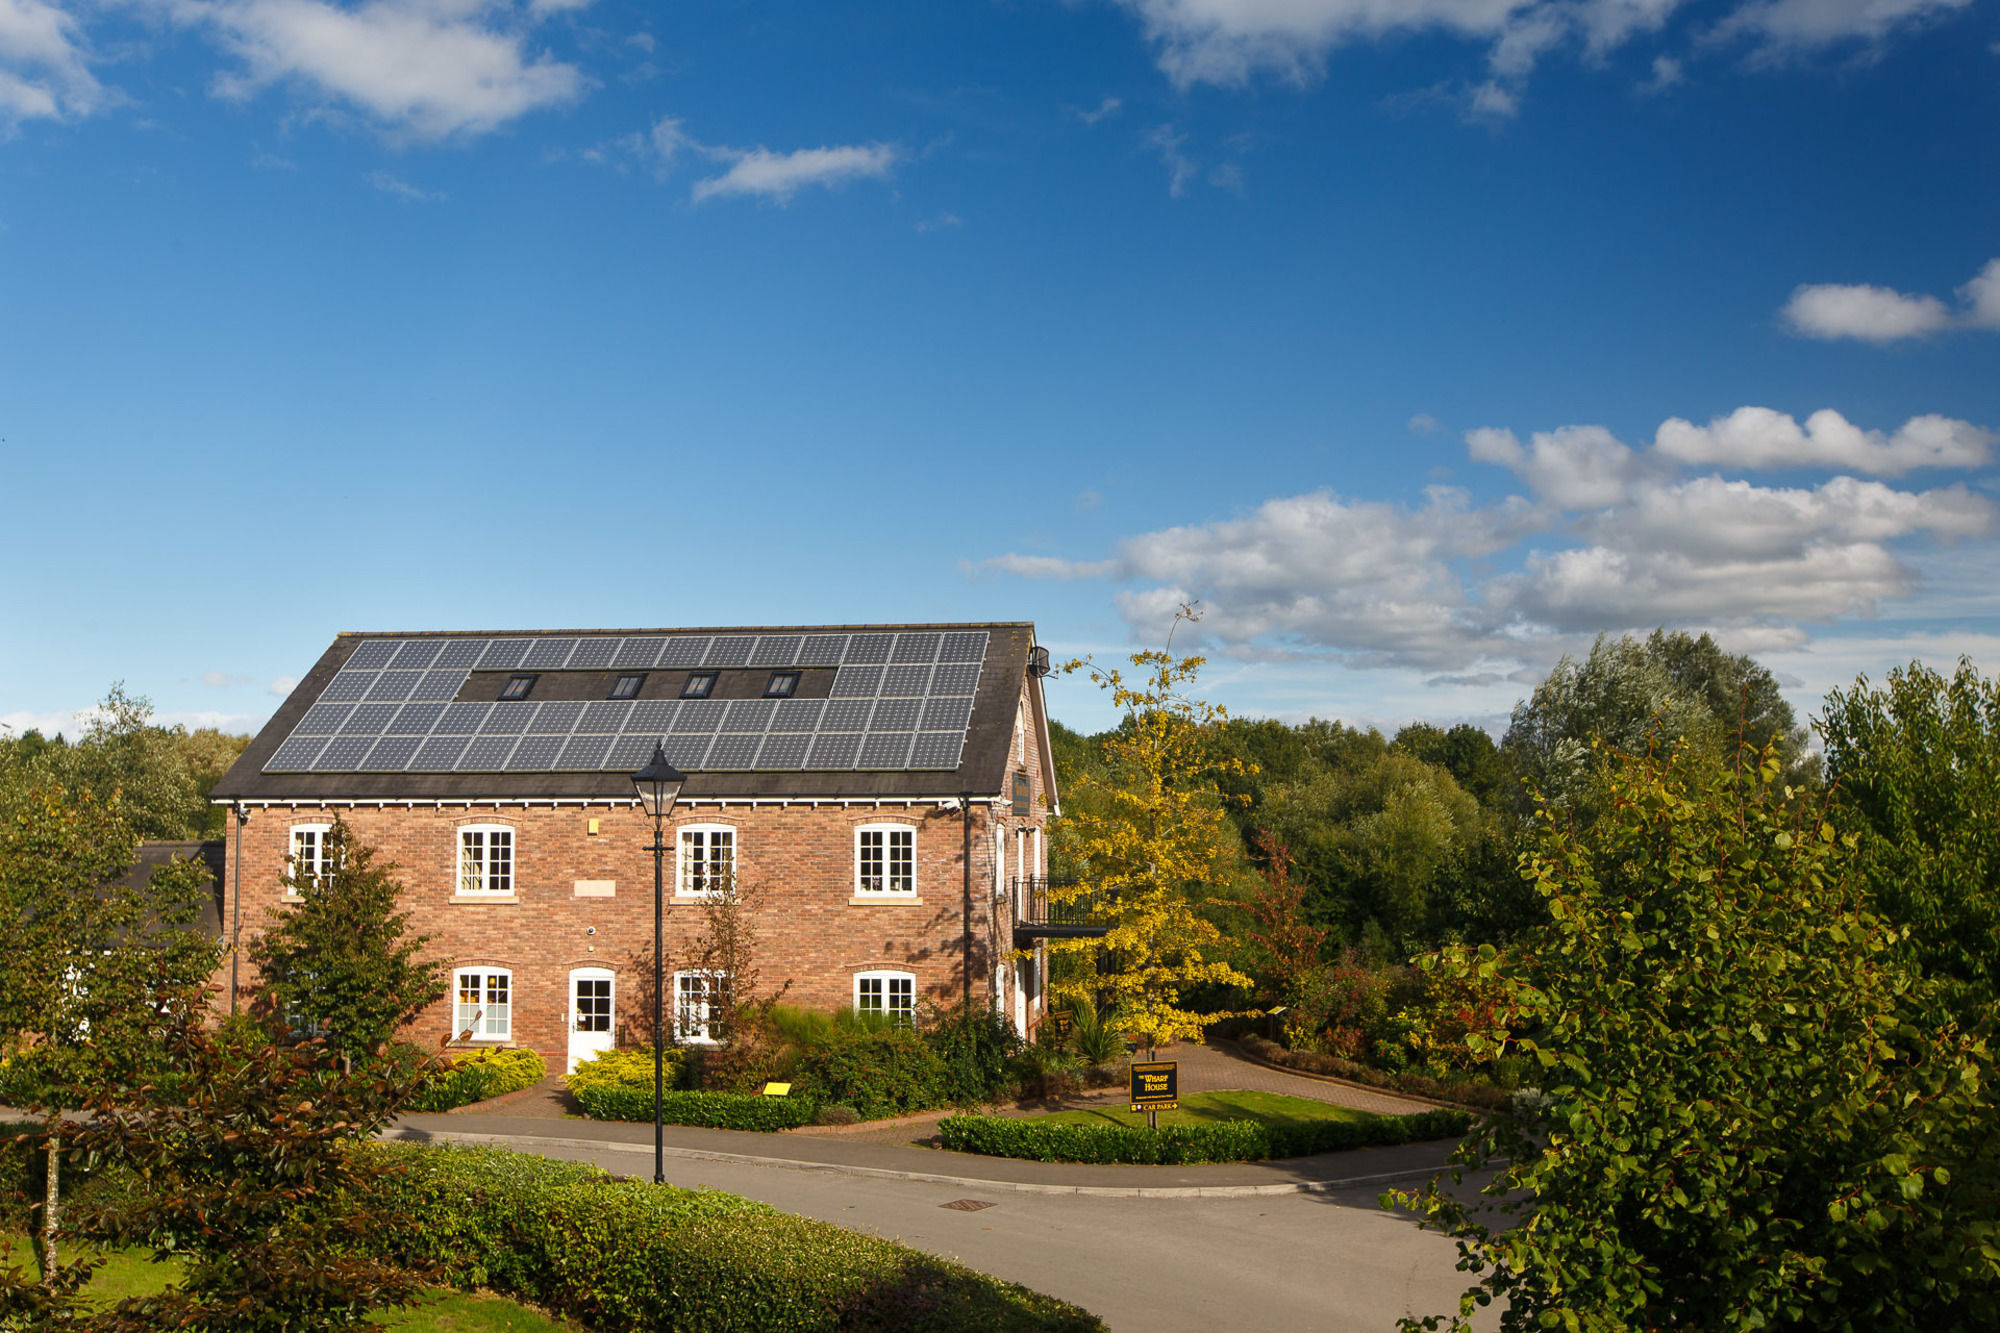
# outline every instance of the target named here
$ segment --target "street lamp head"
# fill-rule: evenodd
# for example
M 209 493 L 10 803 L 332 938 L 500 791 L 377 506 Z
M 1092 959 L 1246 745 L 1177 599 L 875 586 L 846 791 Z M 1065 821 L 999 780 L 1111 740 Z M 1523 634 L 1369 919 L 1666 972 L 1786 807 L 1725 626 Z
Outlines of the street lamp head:
M 656 741 L 654 753 L 645 766 L 632 775 L 632 781 L 648 813 L 656 818 L 662 817 L 673 809 L 687 776 L 669 762 L 660 743 Z

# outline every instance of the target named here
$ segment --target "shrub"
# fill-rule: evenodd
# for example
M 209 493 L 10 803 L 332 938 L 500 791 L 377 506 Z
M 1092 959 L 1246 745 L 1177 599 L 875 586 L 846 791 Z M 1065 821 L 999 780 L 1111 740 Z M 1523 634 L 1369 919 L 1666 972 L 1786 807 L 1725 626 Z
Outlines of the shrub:
M 1416 1073 L 1391 1073 L 1365 1066 L 1343 1057 L 1322 1053 L 1294 1051 L 1249 1032 L 1235 1038 L 1240 1046 L 1255 1057 L 1283 1067 L 1335 1077 L 1434 1100 L 1455 1102 L 1485 1110 L 1505 1110 L 1510 1102 L 1508 1092 L 1491 1084 L 1468 1080 L 1447 1083 Z
M 531 1087 L 547 1076 L 546 1064 L 538 1053 L 524 1048 L 479 1049 L 457 1057 L 451 1065 L 428 1078 L 408 1104 L 410 1111 L 439 1112 Z
M 795 1082 L 799 1090 L 817 1102 L 853 1105 L 864 1119 L 876 1119 L 924 1110 L 947 1101 L 948 1077 L 942 1061 L 928 1043 L 912 1029 L 893 1027 L 878 1031 L 848 1031 L 800 1055 Z
M 1085 999 L 1077 1002 L 1074 1008 L 1073 1025 L 1068 1039 L 1070 1047 L 1083 1061 L 1092 1066 L 1112 1064 L 1127 1055 L 1126 1039 L 1114 1028 L 1111 1014 L 1100 1015 L 1093 1004 Z
M 649 1095 L 654 1085 L 654 1065 L 652 1048 L 644 1046 L 632 1049 L 603 1051 L 578 1064 L 575 1071 L 566 1076 L 565 1085 L 575 1094 L 590 1086 L 611 1086 L 644 1089 Z M 667 1089 L 682 1088 L 688 1066 L 687 1053 L 678 1047 L 664 1051 L 663 1066 L 664 1084 Z
M 394 1145 L 372 1150 L 389 1155 L 402 1170 L 376 1187 L 384 1209 L 409 1223 L 381 1239 L 390 1258 L 412 1267 L 434 1266 L 455 1287 L 487 1288 L 518 1296 L 601 1330 L 795 1330 L 878 1329 L 890 1333 L 940 1333 L 964 1328 L 1009 1333 L 1090 1333 L 1103 1323 L 1073 1306 L 911 1249 L 719 1192 L 685 1190 L 614 1179 L 598 1169 L 495 1150 Z
M 1473 1117 L 1462 1111 L 1443 1109 L 1408 1116 L 1276 1125 L 1250 1120 L 1158 1127 L 1057 1123 L 1035 1118 L 1007 1118 L 959 1115 L 946 1118 L 939 1126 L 944 1146 L 950 1150 L 1052 1162 L 1161 1164 L 1170 1165 L 1258 1160 L 1463 1136 Z
M 714 1128 L 767 1132 L 797 1127 L 810 1122 L 817 1107 L 810 1097 L 770 1097 L 725 1093 L 675 1091 L 662 1094 L 661 1111 L 664 1123 Z M 653 1119 L 653 1091 L 650 1083 L 643 1089 L 613 1084 L 588 1084 L 572 1091 L 587 1115 L 602 1120 L 649 1122 Z
M 990 1009 L 977 1010 L 968 1022 L 961 1009 L 941 1011 L 930 1015 L 924 1037 L 945 1067 L 945 1100 L 962 1105 L 996 1100 L 1015 1087 L 1014 1061 L 1025 1045 L 1007 1018 Z

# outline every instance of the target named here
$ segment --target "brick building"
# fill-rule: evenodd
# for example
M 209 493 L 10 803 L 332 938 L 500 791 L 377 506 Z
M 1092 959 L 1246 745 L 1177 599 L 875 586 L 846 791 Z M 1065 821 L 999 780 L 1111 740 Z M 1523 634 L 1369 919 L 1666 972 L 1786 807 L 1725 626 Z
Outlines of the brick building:
M 427 1044 L 470 1027 L 474 1041 L 527 1045 L 558 1061 L 649 1034 L 651 1005 L 638 1002 L 652 948 L 653 829 L 629 779 L 659 744 L 688 778 L 667 823 L 665 942 L 673 1024 L 682 1040 L 701 1041 L 716 979 L 684 964 L 704 926 L 703 897 L 732 878 L 755 897 L 764 985 L 790 980 L 788 1003 L 910 1012 L 921 1001 L 956 1002 L 964 985 L 1029 1033 L 1043 1008 L 1037 957 L 1008 962 L 1028 884 L 1045 872 L 1044 823 L 1058 803 L 1040 678 L 1047 661 L 1027 623 L 339 636 L 212 793 L 233 809 L 223 928 L 240 945 L 285 907 L 287 861 L 314 869 L 335 816 L 395 866 L 417 929 L 453 964 L 452 994 L 420 1018 L 408 1035 Z

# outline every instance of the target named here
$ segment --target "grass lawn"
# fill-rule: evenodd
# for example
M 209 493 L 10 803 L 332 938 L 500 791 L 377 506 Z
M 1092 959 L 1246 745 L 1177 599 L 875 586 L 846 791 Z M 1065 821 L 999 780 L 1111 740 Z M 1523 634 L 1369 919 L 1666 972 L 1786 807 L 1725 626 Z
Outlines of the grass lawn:
M 535 1311 L 499 1296 L 436 1291 L 426 1296 L 418 1307 L 397 1314 L 376 1316 L 375 1322 L 396 1333 L 575 1333 L 579 1326 Z M 122 1298 L 154 1294 L 170 1286 L 176 1274 L 173 1263 L 154 1263 L 145 1249 L 131 1248 L 112 1252 L 86 1289 L 87 1293 L 108 1305 Z M 20 1236 L 0 1237 L 0 1262 L 19 1263 L 30 1257 L 20 1252 Z M 29 1265 L 31 1273 L 40 1274 L 38 1250 Z
M 1177 1110 L 1161 1112 L 1158 1117 L 1160 1125 L 1195 1125 L 1237 1120 L 1254 1120 L 1277 1126 L 1331 1120 L 1360 1121 L 1376 1118 L 1370 1113 L 1319 1101 L 1257 1091 L 1232 1091 L 1195 1094 L 1182 1099 Z M 1075 1110 L 1050 1113 L 1032 1118 L 1044 1123 L 1146 1125 L 1146 1113 L 1130 1111 L 1128 1103 L 1113 1102 L 1101 1109 Z

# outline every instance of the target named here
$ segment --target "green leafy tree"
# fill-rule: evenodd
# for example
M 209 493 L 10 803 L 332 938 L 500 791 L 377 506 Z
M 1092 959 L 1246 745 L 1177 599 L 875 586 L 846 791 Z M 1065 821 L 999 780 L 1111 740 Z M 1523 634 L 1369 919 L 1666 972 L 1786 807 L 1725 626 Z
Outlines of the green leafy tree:
M 354 838 L 344 821 L 335 820 L 327 833 L 322 861 L 329 867 L 323 874 L 295 864 L 281 880 L 301 899 L 249 946 L 248 955 L 263 977 L 264 1001 L 283 1024 L 322 1037 L 330 1049 L 353 1060 L 367 1056 L 448 991 L 449 960 L 422 957 L 430 936 L 407 934 L 411 913 L 397 910 L 403 892 L 390 864 L 377 864 L 375 852 Z
M 1426 723 L 1415 723 L 1399 729 L 1391 745 L 1394 751 L 1447 770 L 1460 787 L 1486 808 L 1500 809 L 1510 805 L 1517 785 L 1498 746 L 1484 729 L 1463 722 L 1447 729 Z
M 1461 1268 L 1479 1276 L 1450 1326 L 1463 1329 L 1477 1306 L 1502 1300 L 1505 1330 L 1856 1330 L 1993 1327 L 2000 1319 L 2000 1137 L 1992 1133 L 1994 1060 L 1985 1029 L 1961 1029 L 1908 966 L 1898 932 L 1870 912 L 1846 839 L 1786 792 L 1775 751 L 1739 770 L 1684 749 L 1667 758 L 1628 759 L 1609 766 L 1604 816 L 1580 832 L 1559 811 L 1545 810 L 1524 867 L 1546 901 L 1551 922 L 1504 961 L 1490 948 L 1446 954 L 1431 963 L 1507 993 L 1488 1027 L 1463 1038 L 1475 1055 L 1529 1052 L 1542 1066 L 1540 1113 L 1487 1122 L 1458 1151 L 1462 1167 L 1493 1172 L 1483 1206 L 1438 1185 L 1399 1200 L 1460 1241 Z M 1440 1327 L 1436 1318 L 1405 1321 L 1405 1329 Z
M 1859 837 L 1858 867 L 1883 914 L 1909 931 L 1911 945 L 1926 970 L 1950 981 L 1962 1014 L 1992 1013 L 2000 997 L 2000 687 L 1962 659 L 1950 680 L 1919 663 L 1890 672 L 1885 688 L 1872 688 L 1864 677 L 1850 689 L 1829 691 L 1820 728 L 1830 778 L 1835 782 L 1837 823 Z
M 117 926 L 108 890 L 133 862 L 137 839 L 121 813 L 90 794 L 48 783 L 35 783 L 0 796 L 0 1041 L 17 1041 L 29 1034 L 46 1034 L 70 1023 L 61 1015 L 74 989 L 67 979 L 107 941 Z
M 1085 954 L 1104 963 L 1095 973 L 1055 972 L 1050 991 L 1058 1001 L 1078 1002 L 1102 994 L 1118 1028 L 1151 1047 L 1194 1036 L 1221 1014 L 1188 1008 L 1184 999 L 1200 987 L 1248 987 L 1252 980 L 1220 957 L 1223 934 L 1198 910 L 1218 882 L 1233 878 L 1241 845 L 1223 810 L 1218 778 L 1243 771 L 1242 761 L 1215 753 L 1214 740 L 1225 711 L 1187 693 L 1204 659 L 1173 656 L 1170 650 L 1136 653 L 1130 662 L 1145 675 L 1131 684 L 1119 670 L 1080 660 L 1067 664 L 1065 671 L 1087 670 L 1127 715 L 1122 727 L 1104 740 L 1105 766 L 1098 770 L 1064 776 L 1072 805 L 1061 821 L 1064 844 L 1078 882 L 1049 890 L 1055 901 L 1087 901 L 1110 928 L 1101 940 L 1052 940 L 1052 954 Z

